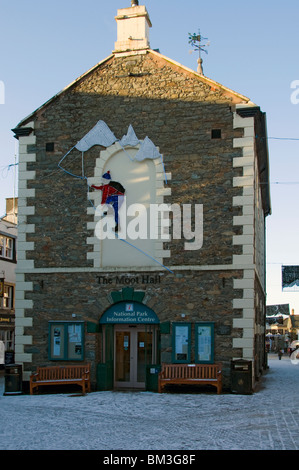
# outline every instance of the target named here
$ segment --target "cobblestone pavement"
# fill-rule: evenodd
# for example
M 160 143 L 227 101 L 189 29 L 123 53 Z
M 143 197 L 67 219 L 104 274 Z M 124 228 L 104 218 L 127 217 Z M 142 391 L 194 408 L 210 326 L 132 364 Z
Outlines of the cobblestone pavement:
M 3 375 L 0 381 L 0 450 L 81 450 L 273 450 L 299 450 L 299 416 L 298 403 L 299 381 L 299 364 L 295 365 L 285 355 L 280 362 L 275 356 L 269 356 L 269 369 L 262 378 L 259 392 L 249 395 L 202 393 L 168 393 L 160 394 L 148 392 L 96 392 L 83 396 L 76 394 L 51 394 L 8 396 L 3 396 L 4 386 Z

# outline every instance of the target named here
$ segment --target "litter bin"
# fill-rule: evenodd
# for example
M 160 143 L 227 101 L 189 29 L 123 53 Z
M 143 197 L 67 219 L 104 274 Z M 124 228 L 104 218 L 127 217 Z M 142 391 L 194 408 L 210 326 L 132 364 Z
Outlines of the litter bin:
M 13 395 L 22 394 L 22 365 L 15 364 L 5 365 L 5 373 L 4 377 L 5 381 L 5 388 L 4 395 Z
M 252 394 L 252 362 L 250 361 L 240 359 L 240 360 L 231 361 L 231 392 L 239 394 Z

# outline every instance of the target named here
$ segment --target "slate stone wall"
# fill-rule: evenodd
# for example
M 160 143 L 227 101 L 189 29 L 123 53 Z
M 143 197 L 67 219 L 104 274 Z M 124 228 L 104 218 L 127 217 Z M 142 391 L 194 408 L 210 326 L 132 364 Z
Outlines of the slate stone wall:
M 110 295 L 112 291 L 120 291 L 129 285 L 134 286 L 134 290 L 145 292 L 145 300 L 147 305 L 155 311 L 161 323 L 168 322 L 187 322 L 193 325 L 192 336 L 191 359 L 194 363 L 194 323 L 199 322 L 215 322 L 215 362 L 222 362 L 225 375 L 229 377 L 230 360 L 237 354 L 241 355 L 241 351 L 232 348 L 232 338 L 241 337 L 243 330 L 233 328 L 232 305 L 233 279 L 240 278 L 240 271 L 223 272 L 219 271 L 197 272 L 189 270 L 174 274 L 162 271 L 158 273 L 146 272 L 142 274 L 133 272 L 119 275 L 114 272 L 97 275 L 96 273 L 83 273 L 27 274 L 27 280 L 33 283 L 33 291 L 26 294 L 26 298 L 32 300 L 34 305 L 34 327 L 25 329 L 25 334 L 33 334 L 33 344 L 25 346 L 25 352 L 33 355 L 34 367 L 38 366 L 51 365 L 48 356 L 48 321 L 83 321 L 98 324 L 103 313 L 112 303 Z M 86 329 L 85 344 L 85 360 L 92 363 L 92 381 L 95 382 L 95 365 L 101 361 L 102 337 L 100 333 L 89 333 Z M 171 362 L 172 353 L 171 326 L 169 332 L 161 335 L 161 349 L 160 354 L 162 362 Z M 238 312 L 234 311 L 234 317 L 238 318 Z M 28 365 L 26 369 L 31 370 L 33 365 Z M 230 386 L 227 378 L 226 387 Z M 27 315 L 32 316 L 31 309 Z M 151 280 L 155 282 L 146 282 Z
M 32 336 L 32 344 L 24 345 L 24 352 L 32 354 L 33 362 L 24 366 L 29 371 L 40 365 L 48 364 L 48 321 L 53 320 L 71 321 L 75 313 L 78 320 L 97 322 L 105 309 L 109 306 L 109 293 L 124 286 L 114 279 L 111 284 L 100 284 L 97 272 L 42 273 L 44 268 L 92 268 L 92 261 L 87 258 L 87 252 L 92 249 L 85 241 L 94 234 L 86 226 L 94 220 L 87 212 L 88 203 L 86 181 L 70 176 L 58 168 L 59 161 L 100 119 L 106 122 L 116 137 L 122 138 L 131 123 L 139 139 L 149 137 L 159 148 L 164 157 L 166 171 L 171 172 L 171 196 L 165 198 L 165 202 L 183 204 L 203 204 L 204 240 L 202 249 L 197 252 L 183 250 L 184 240 L 165 243 L 164 247 L 171 250 L 171 258 L 166 262 L 180 266 L 198 266 L 232 265 L 233 254 L 241 254 L 241 246 L 232 246 L 233 235 L 242 235 L 242 228 L 233 224 L 233 216 L 241 215 L 241 208 L 232 205 L 233 196 L 242 195 L 242 188 L 233 188 L 233 176 L 242 176 L 240 168 L 233 168 L 233 158 L 242 156 L 241 149 L 233 147 L 233 139 L 243 135 L 242 129 L 233 129 L 233 108 L 238 99 L 234 99 L 224 91 L 201 81 L 191 73 L 153 54 L 120 57 L 107 60 L 36 113 L 35 122 L 36 144 L 28 150 L 36 154 L 36 162 L 27 162 L 27 171 L 36 170 L 36 178 L 28 182 L 28 189 L 35 188 L 35 198 L 28 198 L 27 205 L 35 207 L 35 214 L 27 216 L 27 224 L 35 224 L 35 231 L 27 234 L 27 242 L 34 242 L 35 249 L 27 253 L 27 259 L 34 260 L 34 268 L 40 268 L 40 273 L 26 274 L 26 282 L 33 282 L 33 290 L 25 293 L 25 300 L 33 300 L 33 309 L 25 310 L 25 315 L 33 318 L 33 327 L 25 327 L 24 335 Z M 181 320 L 183 312 L 185 322 L 215 321 L 215 361 L 223 362 L 228 385 L 229 364 L 233 356 L 241 356 L 241 350 L 232 347 L 233 338 L 241 337 L 243 330 L 233 327 L 233 316 L 238 319 L 238 310 L 233 308 L 233 298 L 242 298 L 242 291 L 233 288 L 233 279 L 242 278 L 242 270 L 196 271 L 189 269 L 172 274 L 162 270 L 160 284 L 138 284 L 133 287 L 145 291 L 148 305 L 155 311 L 161 322 Z M 95 380 L 95 364 L 100 361 L 100 337 L 98 333 L 86 333 L 86 359 L 93 362 L 92 380 Z M 63 165 L 67 171 L 80 175 L 82 170 L 81 153 L 74 149 Z M 87 152 L 84 163 L 84 174 L 92 177 L 96 160 L 102 148 L 94 147 Z M 170 336 L 164 335 L 161 341 L 161 358 L 168 361 L 171 356 Z M 211 139 L 212 129 L 221 129 L 221 139 Z M 54 150 L 46 150 L 46 143 L 54 143 Z M 118 273 L 132 278 L 136 273 Z M 115 277 L 115 272 L 103 275 Z
M 37 267 L 60 267 L 91 266 L 92 261 L 87 260 L 86 254 L 91 248 L 86 245 L 86 236 L 93 236 L 92 232 L 87 233 L 87 222 L 93 219 L 85 210 L 88 206 L 86 181 L 68 175 L 57 168 L 59 160 L 101 119 L 106 122 L 116 137 L 120 138 L 127 133 L 128 126 L 132 124 L 138 137 L 142 139 L 149 136 L 164 156 L 165 168 L 173 174 L 168 184 L 173 194 L 165 202 L 183 204 L 203 204 L 204 216 L 204 246 L 198 253 L 183 250 L 184 240 L 171 242 L 164 247 L 171 250 L 171 265 L 218 264 L 231 264 L 233 254 L 238 254 L 238 247 L 232 246 L 232 236 L 241 233 L 239 228 L 232 225 L 233 215 L 240 215 L 239 207 L 232 207 L 232 197 L 241 194 L 241 188 L 232 188 L 233 176 L 240 176 L 240 169 L 233 169 L 232 159 L 241 155 L 240 149 L 233 149 L 233 138 L 239 136 L 240 130 L 232 130 L 232 102 L 220 92 L 201 82 L 191 74 L 152 55 L 148 54 L 124 58 L 115 58 L 105 63 L 37 113 L 36 128 L 37 143 L 34 150 L 37 155 L 37 163 L 28 164 L 27 170 L 36 169 L 36 179 L 28 183 L 30 188 L 35 188 L 36 199 L 27 203 L 35 206 L 35 214 L 28 217 L 27 223 L 36 225 L 35 233 L 28 235 L 27 241 L 34 241 L 36 249 L 29 255 Z M 63 163 L 65 169 L 75 174 L 81 175 L 81 153 L 75 149 Z M 85 175 L 92 176 L 96 158 L 101 148 L 95 146 L 85 154 Z M 211 129 L 221 129 L 221 139 L 211 139 Z M 54 143 L 54 152 L 46 152 L 46 143 Z

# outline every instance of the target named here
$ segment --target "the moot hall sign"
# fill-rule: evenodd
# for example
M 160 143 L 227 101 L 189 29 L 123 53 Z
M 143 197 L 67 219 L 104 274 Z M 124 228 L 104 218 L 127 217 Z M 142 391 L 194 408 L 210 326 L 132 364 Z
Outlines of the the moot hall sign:
M 147 306 L 138 302 L 134 302 L 126 301 L 124 302 L 120 302 L 111 306 L 103 315 L 100 320 L 100 324 L 107 324 L 111 323 L 116 324 L 158 324 L 160 323 L 158 318 L 154 311 Z

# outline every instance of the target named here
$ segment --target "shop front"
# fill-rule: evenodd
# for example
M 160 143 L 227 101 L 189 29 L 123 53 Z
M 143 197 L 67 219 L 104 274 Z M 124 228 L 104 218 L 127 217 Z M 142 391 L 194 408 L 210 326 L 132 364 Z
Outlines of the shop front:
M 106 389 L 132 389 L 143 390 L 147 388 L 147 375 L 156 365 L 160 363 L 159 352 L 159 338 L 160 330 L 159 326 L 160 322 L 154 311 L 147 306 L 139 302 L 135 302 L 125 301 L 116 303 L 107 309 L 102 316 L 100 320 L 100 324 L 102 333 L 102 363 L 98 365 L 97 372 L 97 387 L 99 390 Z

